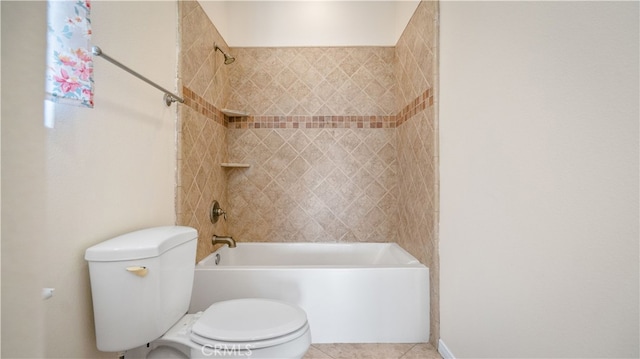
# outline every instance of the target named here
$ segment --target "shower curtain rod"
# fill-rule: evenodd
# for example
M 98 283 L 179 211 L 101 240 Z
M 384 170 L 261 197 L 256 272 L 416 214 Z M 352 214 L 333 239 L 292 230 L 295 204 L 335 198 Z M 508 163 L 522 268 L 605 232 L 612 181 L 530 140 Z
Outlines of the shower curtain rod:
M 184 103 L 184 99 L 160 86 L 133 70 L 119 62 L 103 52 L 101 48 L 97 46 L 93 46 L 92 51 L 93 55 L 101 57 L 140 79 L 159 90 L 165 93 L 163 98 L 167 106 L 170 106 L 173 102 L 177 102 Z

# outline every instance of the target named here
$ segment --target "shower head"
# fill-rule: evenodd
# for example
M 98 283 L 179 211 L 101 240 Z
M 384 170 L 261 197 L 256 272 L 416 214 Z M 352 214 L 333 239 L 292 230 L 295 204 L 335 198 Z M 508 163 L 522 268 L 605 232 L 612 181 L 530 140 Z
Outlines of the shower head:
M 224 64 L 228 65 L 229 64 L 233 63 L 235 61 L 235 57 L 234 57 L 227 53 L 223 50 L 216 44 L 214 43 L 215 50 L 219 50 L 224 56 Z
M 223 52 L 224 58 L 224 64 L 228 65 L 229 64 L 233 63 L 235 61 L 235 57 L 232 56 L 228 54 Z

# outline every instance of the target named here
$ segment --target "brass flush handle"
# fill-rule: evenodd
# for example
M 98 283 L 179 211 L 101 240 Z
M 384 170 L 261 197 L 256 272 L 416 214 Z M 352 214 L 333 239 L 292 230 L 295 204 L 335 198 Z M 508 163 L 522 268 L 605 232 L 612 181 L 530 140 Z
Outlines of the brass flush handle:
M 145 277 L 148 273 L 148 268 L 144 266 L 129 266 L 131 267 L 126 267 L 126 270 L 136 275 L 141 277 Z
M 221 208 L 217 200 L 214 200 L 211 206 L 210 215 L 210 221 L 215 224 L 218 220 L 218 219 L 222 215 L 225 220 L 227 219 L 225 211 L 221 209 Z

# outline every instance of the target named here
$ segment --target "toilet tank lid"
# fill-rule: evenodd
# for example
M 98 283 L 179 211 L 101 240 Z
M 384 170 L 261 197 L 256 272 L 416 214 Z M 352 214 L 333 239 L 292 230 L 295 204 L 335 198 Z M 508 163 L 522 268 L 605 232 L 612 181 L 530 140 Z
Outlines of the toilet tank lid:
M 156 257 L 170 249 L 189 241 L 197 239 L 197 232 L 194 228 L 183 226 L 163 226 L 161 227 L 153 227 L 132 232 L 115 237 L 88 248 L 85 253 L 85 260 L 98 262 L 107 261 L 122 261 Z

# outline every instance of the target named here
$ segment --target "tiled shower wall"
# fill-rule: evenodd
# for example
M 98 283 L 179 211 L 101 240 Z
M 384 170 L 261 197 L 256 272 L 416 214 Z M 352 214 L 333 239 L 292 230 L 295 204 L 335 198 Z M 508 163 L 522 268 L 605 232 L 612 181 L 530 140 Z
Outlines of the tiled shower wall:
M 432 100 L 437 99 L 438 29 L 437 25 L 438 11 L 438 2 L 434 1 L 421 2 L 396 46 L 396 76 L 399 85 L 397 94 L 400 107 L 418 98 L 424 98 L 426 103 L 418 108 L 402 125 L 398 126 L 397 136 L 398 140 L 398 212 L 399 216 L 398 231 L 398 243 L 430 268 L 431 329 L 430 334 L 430 343 L 436 346 L 439 338 L 439 273 L 437 220 L 439 208 L 438 201 L 438 181 L 437 122 L 436 111 L 437 103 Z
M 237 61 L 225 67 L 222 55 L 213 53 L 213 42 L 227 46 L 196 1 L 180 1 L 181 33 L 180 80 L 186 103 L 180 106 L 180 143 L 177 211 L 179 223 L 196 227 L 200 233 L 197 260 L 211 252 L 210 237 L 215 232 L 232 234 L 238 241 L 396 241 L 431 269 L 431 343 L 436 343 L 439 336 L 437 217 L 438 210 L 436 93 L 437 43 L 437 2 L 422 1 L 395 48 L 230 48 Z M 208 222 L 208 207 L 215 197 L 229 213 L 229 220 L 213 225 Z M 247 112 L 249 117 L 226 118 L 219 111 L 223 108 Z M 244 169 L 221 169 L 220 162 L 244 162 L 252 166 Z
M 314 241 L 325 242 L 348 241 L 369 241 L 373 242 L 396 241 L 397 212 L 396 185 L 397 162 L 395 156 L 396 137 L 394 129 L 307 128 L 301 129 L 229 129 L 229 155 L 232 160 L 251 164 L 252 168 L 229 170 L 230 227 L 238 237 L 248 241 Z
M 211 238 L 214 233 L 220 235 L 228 233 L 227 222 L 220 220 L 214 225 L 209 220 L 210 205 L 214 199 L 218 200 L 223 208 L 228 208 L 226 172 L 218 165 L 227 159 L 226 130 L 223 116 L 218 109 L 223 107 L 226 100 L 227 69 L 220 56 L 215 56 L 213 43 L 225 45 L 224 40 L 196 1 L 179 1 L 180 31 L 179 82 L 186 103 L 178 106 L 178 161 L 176 201 L 177 224 L 190 226 L 198 230 L 199 236 L 196 259 L 200 260 L 212 251 Z
M 396 83 L 393 69 L 394 47 L 333 47 L 323 48 L 313 47 L 311 48 L 234 48 L 233 52 L 237 60 L 230 68 L 230 95 L 227 107 L 244 111 L 256 116 L 348 116 L 395 115 L 395 93 Z
M 348 241 L 396 241 L 397 213 L 397 163 L 396 158 L 394 48 L 361 47 L 356 48 L 232 48 L 237 59 L 229 73 L 231 86 L 228 107 L 251 113 L 251 117 L 231 119 L 228 135 L 229 161 L 251 164 L 251 168 L 229 170 L 230 227 L 238 238 L 248 241 L 321 241 L 325 242 Z

